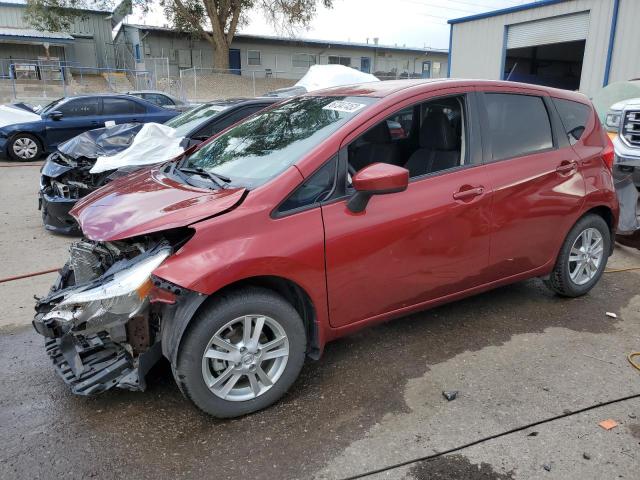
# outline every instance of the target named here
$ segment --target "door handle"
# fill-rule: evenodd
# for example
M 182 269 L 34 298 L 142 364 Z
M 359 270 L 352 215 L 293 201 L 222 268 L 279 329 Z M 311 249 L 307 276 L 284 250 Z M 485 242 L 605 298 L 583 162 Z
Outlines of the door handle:
M 556 167 L 556 172 L 561 173 L 571 173 L 577 169 L 577 163 L 574 161 L 562 161 L 561 164 Z
M 478 186 L 467 189 L 463 190 L 461 189 L 453 194 L 453 199 L 458 200 L 468 200 L 481 195 L 484 193 L 484 186 Z

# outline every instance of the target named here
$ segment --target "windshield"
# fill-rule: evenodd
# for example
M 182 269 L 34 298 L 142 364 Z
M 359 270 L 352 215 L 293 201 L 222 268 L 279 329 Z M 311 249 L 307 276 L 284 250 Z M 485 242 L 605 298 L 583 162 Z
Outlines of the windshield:
M 180 168 L 200 169 L 230 178 L 230 184 L 251 188 L 264 183 L 297 162 L 303 155 L 326 139 L 342 125 L 377 100 L 367 97 L 298 97 L 250 117 L 213 140 L 184 160 Z
M 205 104 L 187 111 L 173 118 L 164 124 L 175 129 L 178 136 L 186 136 L 192 130 L 221 112 L 229 108 L 229 105 L 209 104 Z

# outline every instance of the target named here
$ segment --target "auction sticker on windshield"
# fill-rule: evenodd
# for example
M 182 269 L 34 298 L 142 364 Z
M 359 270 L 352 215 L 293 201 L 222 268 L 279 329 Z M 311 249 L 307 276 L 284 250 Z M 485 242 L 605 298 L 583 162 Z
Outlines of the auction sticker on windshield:
M 367 105 L 353 102 L 339 101 L 334 101 L 323 107 L 323 109 L 349 113 L 352 113 L 361 109 Z

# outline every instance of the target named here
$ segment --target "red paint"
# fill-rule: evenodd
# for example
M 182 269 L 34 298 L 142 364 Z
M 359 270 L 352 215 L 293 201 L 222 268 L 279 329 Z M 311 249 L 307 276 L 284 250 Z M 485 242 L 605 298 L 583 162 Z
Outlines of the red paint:
M 393 165 L 381 163 L 378 163 L 367 166 L 355 174 L 352 180 L 354 188 L 359 191 L 368 192 L 384 192 L 401 191 L 407 188 L 409 180 L 409 173 L 407 169 Z
M 372 196 L 365 210 L 355 215 L 347 207 L 347 198 L 285 216 L 272 215 L 277 206 L 301 183 L 356 136 L 403 107 L 444 94 L 489 90 L 558 97 L 590 104 L 583 95 L 549 88 L 491 81 L 437 80 L 433 81 L 395 81 L 336 88 L 313 95 L 365 95 L 379 98 L 282 174 L 255 190 L 203 190 L 175 183 L 152 168 L 107 185 L 79 203 L 74 212 L 88 237 L 101 240 L 112 240 L 190 224 L 196 234 L 153 273 L 157 276 L 182 287 L 210 295 L 231 284 L 255 277 L 274 276 L 296 283 L 310 298 L 314 308 L 320 344 L 368 325 L 520 280 L 550 273 L 566 233 L 580 216 L 594 208 L 605 209 L 617 223 L 618 208 L 611 173 L 605 164 L 606 146 L 594 112 L 580 141 L 576 145 L 503 161 L 478 165 L 410 181 L 404 192 Z M 359 172 L 353 179 L 358 189 L 402 189 L 407 183 L 406 169 L 378 163 Z
M 228 189 L 220 190 L 202 189 L 174 181 L 163 174 L 156 168 L 143 170 L 115 180 L 80 200 L 70 212 L 79 223 L 85 236 L 94 240 L 111 241 L 187 225 L 233 208 L 241 199 L 245 189 Z

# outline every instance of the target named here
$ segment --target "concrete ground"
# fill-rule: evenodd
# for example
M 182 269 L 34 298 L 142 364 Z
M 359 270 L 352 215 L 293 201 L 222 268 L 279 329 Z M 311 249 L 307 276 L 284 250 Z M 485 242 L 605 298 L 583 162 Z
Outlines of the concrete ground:
M 309 361 L 291 391 L 274 407 L 240 419 L 221 421 L 204 416 L 181 396 L 165 362 L 151 371 L 146 393 L 112 391 L 92 399 L 73 396 L 55 374 L 43 350 L 42 339 L 29 328 L 34 294 L 45 294 L 54 274 L 0 284 L 0 440 L 0 478 L 115 478 L 158 479 L 189 478 L 341 479 L 353 477 L 376 479 L 568 479 L 637 478 L 640 461 L 640 373 L 626 361 L 627 353 L 640 350 L 640 269 L 607 274 L 588 296 L 571 300 L 554 297 L 537 279 L 523 282 L 370 329 L 330 344 L 320 362 Z M 0 162 L 0 278 L 56 267 L 64 262 L 69 239 L 51 235 L 42 228 L 36 206 L 38 167 L 4 167 Z M 618 247 L 609 264 L 610 269 L 640 267 L 639 251 Z M 601 420 L 614 419 L 619 426 L 607 431 L 597 425 Z M 458 398 L 448 402 L 442 395 L 443 390 L 459 390 Z

